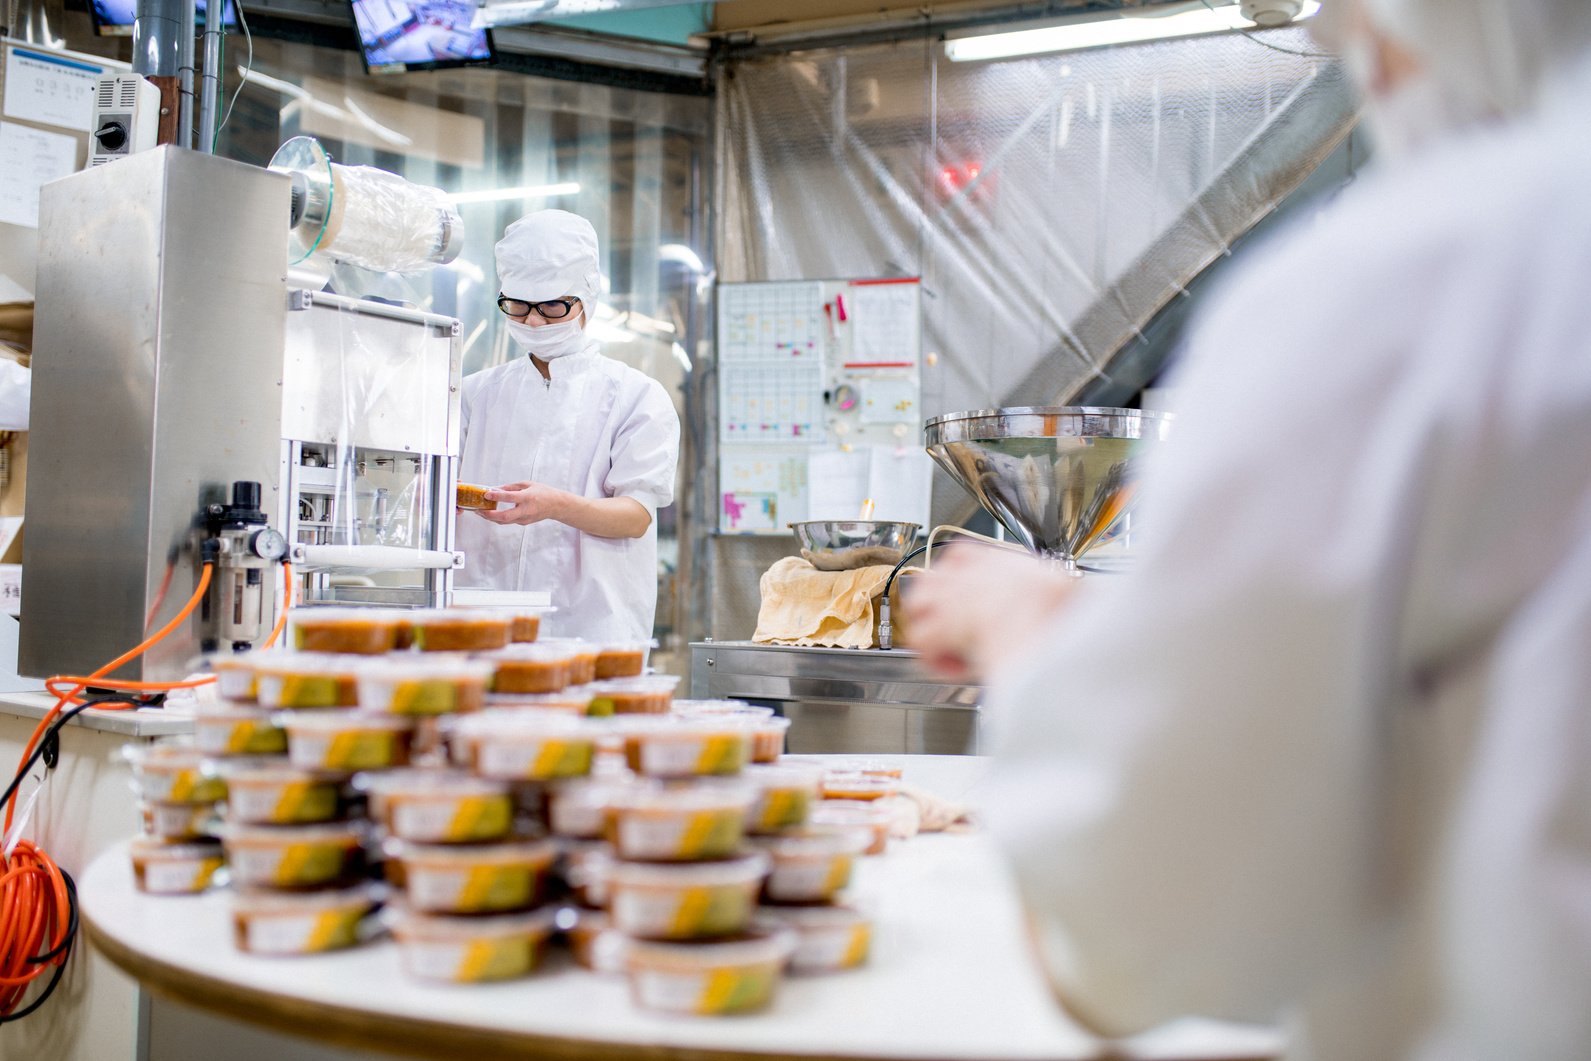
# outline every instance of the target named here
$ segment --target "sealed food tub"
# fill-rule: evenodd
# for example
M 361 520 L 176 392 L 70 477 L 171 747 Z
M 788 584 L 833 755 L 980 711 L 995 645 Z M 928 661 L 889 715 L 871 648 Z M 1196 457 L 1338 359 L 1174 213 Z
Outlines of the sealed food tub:
M 227 813 L 229 821 L 250 824 L 305 824 L 329 821 L 338 816 L 341 808 L 342 775 L 338 773 L 304 769 L 279 762 L 251 762 L 223 768 L 229 795 Z
M 546 792 L 547 819 L 550 830 L 558 836 L 580 839 L 596 839 L 605 835 L 607 816 L 617 793 L 634 783 L 624 776 L 591 776 L 561 781 L 548 785 Z
M 769 867 L 766 856 L 755 854 L 719 862 L 673 865 L 615 861 L 608 868 L 609 909 L 614 927 L 625 934 L 644 939 L 680 940 L 722 937 L 746 931 L 755 910 L 757 895 Z
M 157 803 L 145 801 L 140 807 L 144 830 L 149 837 L 166 842 L 185 841 L 208 838 L 217 821 L 215 804 Z
M 454 729 L 454 739 L 466 747 L 465 757 L 481 776 L 500 781 L 547 781 L 586 775 L 590 772 L 600 725 L 565 715 L 493 710 L 483 714 L 461 718 Z
M 574 655 L 570 648 L 542 642 L 532 644 L 517 644 L 483 658 L 492 665 L 491 691 L 497 695 L 551 694 L 559 692 L 571 684 L 571 671 Z
M 575 717 L 587 716 L 594 695 L 589 686 L 570 686 L 555 693 L 541 694 L 510 694 L 504 695 L 488 694 L 486 706 L 490 709 L 513 710 L 541 710 L 566 714 Z
M 370 795 L 371 816 L 398 838 L 419 843 L 479 843 L 499 840 L 508 835 L 512 825 L 513 805 L 507 784 L 453 772 L 412 770 L 371 776 L 361 779 Z
M 554 927 L 554 912 L 551 908 L 522 913 L 479 917 L 459 917 L 405 912 L 394 918 L 391 929 L 397 943 L 401 968 L 418 979 L 458 983 L 472 983 L 512 979 L 527 975 L 538 966 Z
M 214 842 L 188 842 L 170 843 L 150 837 L 139 837 L 131 841 L 130 852 L 136 886 L 143 892 L 160 895 L 191 894 L 201 892 L 209 887 L 215 874 L 225 864 L 221 844 Z
M 780 716 L 760 717 L 745 715 L 734 715 L 734 720 L 744 727 L 750 736 L 752 760 L 757 763 L 772 763 L 779 760 L 783 752 L 786 736 L 791 724 L 790 719 Z
M 831 902 L 850 882 L 856 857 L 864 852 L 872 841 L 872 834 L 862 826 L 805 826 L 779 836 L 759 839 L 755 846 L 769 856 L 771 867 L 764 889 L 765 900 L 776 903 L 810 903 Z
M 901 763 L 883 759 L 856 757 L 849 756 L 825 761 L 826 771 L 837 775 L 858 775 L 885 778 L 898 782 L 903 778 L 904 769 Z
M 499 502 L 487 499 L 486 494 L 492 488 L 479 485 L 460 482 L 456 484 L 455 493 L 455 506 L 462 509 L 493 511 L 499 507 Z
M 344 771 L 375 770 L 408 764 L 415 723 L 405 716 L 361 711 L 288 712 L 281 717 L 288 734 L 290 763 L 299 768 Z
M 432 654 L 390 657 L 371 661 L 362 667 L 357 676 L 358 703 L 361 709 L 419 716 L 426 716 L 479 711 L 485 706 L 486 691 L 492 672 L 492 666 L 464 656 Z
M 750 765 L 742 777 L 755 788 L 756 797 L 747 818 L 747 831 L 753 834 L 769 834 L 806 823 L 812 807 L 820 798 L 822 770 L 797 766 L 775 765 Z
M 366 655 L 381 655 L 401 647 L 409 612 L 401 609 L 357 608 L 322 606 L 292 608 L 289 615 L 293 647 L 301 652 Z
M 422 912 L 470 914 L 502 912 L 532 908 L 542 902 L 558 849 L 549 840 L 485 845 L 427 845 L 404 843 L 396 849 L 410 906 Z
M 570 672 L 569 681 L 571 685 L 587 685 L 596 680 L 597 645 L 579 638 L 542 638 L 538 643 L 567 650 L 571 653 Z
M 358 701 L 357 675 L 361 662 L 357 656 L 325 653 L 282 653 L 269 660 L 261 660 L 256 667 L 256 684 L 259 707 L 270 709 L 319 709 L 357 706 Z
M 624 948 L 624 961 L 633 999 L 640 1008 L 671 1014 L 722 1015 L 755 1011 L 766 1007 L 772 999 L 785 966 L 796 947 L 794 938 L 785 932 L 720 942 L 672 943 L 629 941 Z
M 607 822 L 607 836 L 620 858 L 649 861 L 683 861 L 727 858 L 738 849 L 743 838 L 746 816 L 755 797 L 752 788 L 732 780 L 671 786 L 658 783 L 632 785 L 614 794 Z
M 645 667 L 646 656 L 651 646 L 649 642 L 608 642 L 596 646 L 595 679 L 602 680 L 641 676 Z
M 569 944 L 571 952 L 577 964 L 591 971 L 605 973 L 622 973 L 624 937 L 613 928 L 610 916 L 604 911 L 570 906 L 559 909 L 555 916 L 555 923 Z
M 197 748 L 185 744 L 160 744 L 141 747 L 128 745 L 121 753 L 132 765 L 136 790 L 143 800 L 154 803 L 214 804 L 226 798 L 228 788 L 214 765 L 207 761 Z
M 744 701 L 732 700 L 675 700 L 672 705 L 674 713 L 686 717 L 706 716 L 711 717 L 733 716 L 751 719 L 772 717 L 775 713 L 773 708 L 763 705 L 754 705 Z
M 287 749 L 285 731 L 273 721 L 272 712 L 248 707 L 228 708 L 212 707 L 201 711 L 194 716 L 195 742 L 201 753 L 214 756 L 267 755 L 284 754 Z
M 744 729 L 730 722 L 701 719 L 693 720 L 664 716 L 653 719 L 642 716 L 629 720 L 622 730 L 627 764 L 639 776 L 669 779 L 738 774 L 750 759 L 752 736 Z
M 591 714 L 599 716 L 634 714 L 666 714 L 670 712 L 674 691 L 681 680 L 675 675 L 653 675 L 636 678 L 618 679 L 593 683 L 592 690 L 594 694 L 590 709 Z
M 823 800 L 813 807 L 809 819 L 813 826 L 825 826 L 858 827 L 867 830 L 870 841 L 864 853 L 868 855 L 883 855 L 887 848 L 893 813 L 889 808 L 875 802 L 831 800 Z
M 586 907 L 606 908 L 609 902 L 608 877 L 613 858 L 612 847 L 602 841 L 560 840 L 562 855 L 562 874 L 577 902 Z
M 866 915 L 851 907 L 836 906 L 771 907 L 760 909 L 754 920 L 754 928 L 764 931 L 788 931 L 794 934 L 796 943 L 790 962 L 791 972 L 816 974 L 836 972 L 857 967 L 867 961 L 872 941 L 872 922 Z
M 899 782 L 891 778 L 859 773 L 840 773 L 831 770 L 825 773 L 823 783 L 823 795 L 826 800 L 841 800 L 857 802 L 868 802 L 887 798 L 899 794 Z
M 343 889 L 301 892 L 241 890 L 233 898 L 234 939 L 238 949 L 254 954 L 280 956 L 317 953 L 354 946 L 363 939 L 362 921 L 375 908 L 378 891 L 369 884 Z
M 242 887 L 300 888 L 329 885 L 352 877 L 363 868 L 363 830 L 355 823 L 343 823 L 291 826 L 250 825 L 230 823 L 222 829 L 221 837 L 234 883 Z
M 218 696 L 224 700 L 237 704 L 254 704 L 256 700 L 256 670 L 258 662 L 267 655 L 262 652 L 251 652 L 242 654 L 224 653 L 213 655 L 207 661 L 212 672 L 216 678 L 216 691 Z
M 550 607 L 515 607 L 504 609 L 511 615 L 510 643 L 535 643 L 539 638 L 544 618 L 557 609 Z
M 409 613 L 414 648 L 427 652 L 481 652 L 499 649 L 509 644 L 513 616 L 503 611 L 475 608 L 417 610 Z

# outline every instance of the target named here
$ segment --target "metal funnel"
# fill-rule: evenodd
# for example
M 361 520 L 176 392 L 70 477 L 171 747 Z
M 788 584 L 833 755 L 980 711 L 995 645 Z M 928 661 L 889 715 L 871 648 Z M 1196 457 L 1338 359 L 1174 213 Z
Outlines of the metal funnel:
M 1039 555 L 1056 558 L 1071 567 L 1125 519 L 1136 501 L 1135 458 L 1145 446 L 1163 442 L 1172 424 L 1172 414 L 1110 408 L 1054 407 L 1046 408 L 1014 408 L 957 413 L 929 420 L 925 426 L 926 448 L 934 460 L 975 497 L 1014 538 Z

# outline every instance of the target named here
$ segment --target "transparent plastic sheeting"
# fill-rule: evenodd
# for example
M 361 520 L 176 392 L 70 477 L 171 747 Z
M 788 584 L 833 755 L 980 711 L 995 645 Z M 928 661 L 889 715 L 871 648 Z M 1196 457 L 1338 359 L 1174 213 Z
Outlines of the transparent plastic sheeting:
M 841 276 L 921 275 L 924 279 L 924 350 L 940 354 L 940 369 L 924 373 L 924 416 L 977 408 L 1060 403 L 1109 371 L 1111 360 L 1190 281 L 1304 180 L 1351 128 L 1355 106 L 1340 63 L 1277 51 L 1236 34 L 982 63 L 950 63 L 935 41 L 818 51 L 736 62 L 720 85 L 720 280 L 784 280 Z M 1262 34 L 1265 43 L 1297 51 L 1317 50 L 1306 31 L 1289 29 Z
M 394 174 L 374 167 L 332 165 L 335 196 L 344 203 L 340 210 L 334 206 L 323 252 L 335 259 L 372 270 L 410 273 L 455 259 L 462 244 L 462 220 L 441 189 L 413 184 Z

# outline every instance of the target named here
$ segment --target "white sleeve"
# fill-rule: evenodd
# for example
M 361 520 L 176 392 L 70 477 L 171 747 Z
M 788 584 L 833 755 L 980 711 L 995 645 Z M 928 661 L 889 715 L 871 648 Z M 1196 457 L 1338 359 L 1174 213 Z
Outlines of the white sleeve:
M 11 431 L 28 431 L 31 394 L 31 370 L 8 358 L 0 357 L 0 430 Z
M 606 496 L 633 498 L 653 513 L 673 502 L 680 441 L 680 424 L 672 402 L 660 384 L 647 378 L 633 406 L 618 427 L 611 449 L 612 461 L 603 483 Z

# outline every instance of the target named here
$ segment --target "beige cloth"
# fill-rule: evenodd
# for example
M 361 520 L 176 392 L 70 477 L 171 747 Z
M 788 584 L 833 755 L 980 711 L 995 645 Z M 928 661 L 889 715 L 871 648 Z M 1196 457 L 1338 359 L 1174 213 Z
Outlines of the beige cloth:
M 890 573 L 891 566 L 880 565 L 839 572 L 820 572 L 802 557 L 786 557 L 776 563 L 760 577 L 761 603 L 754 642 L 814 647 L 869 648 L 875 644 L 875 618 L 874 603 Z

